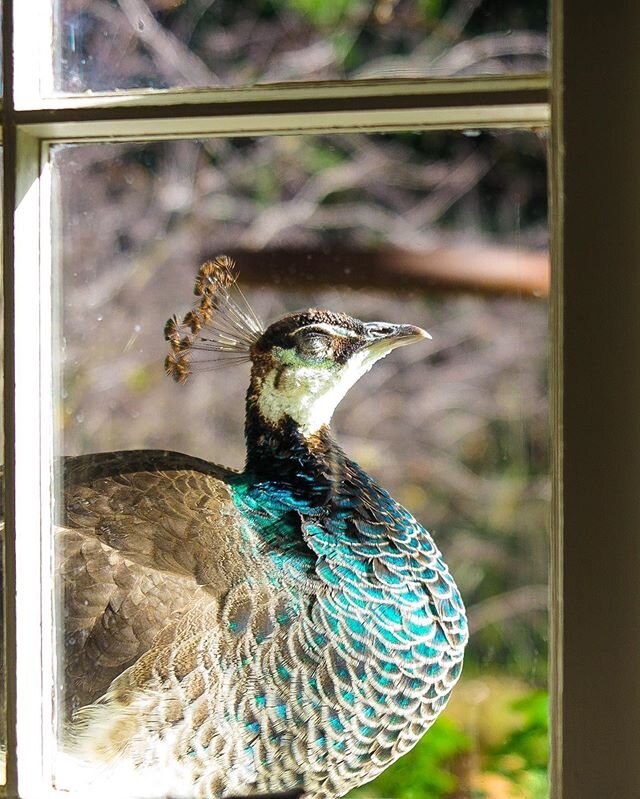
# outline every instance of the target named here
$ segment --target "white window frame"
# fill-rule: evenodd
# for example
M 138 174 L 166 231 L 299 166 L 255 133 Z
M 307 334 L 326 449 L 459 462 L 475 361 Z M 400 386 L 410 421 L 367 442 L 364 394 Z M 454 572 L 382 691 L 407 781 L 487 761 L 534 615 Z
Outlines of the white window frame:
M 50 149 L 55 143 L 331 131 L 384 131 L 398 129 L 551 128 L 552 270 L 551 302 L 553 478 L 551 533 L 551 586 L 552 799 L 625 799 L 640 796 L 640 598 L 640 488 L 640 432 L 637 419 L 640 406 L 640 291 L 637 284 L 640 259 L 640 178 L 636 142 L 640 140 L 640 58 L 638 16 L 631 2 L 604 19 L 596 0 L 555 0 L 553 4 L 553 67 L 551 80 L 541 75 L 462 79 L 297 85 L 249 90 L 130 92 L 111 95 L 53 96 L 50 64 L 51 0 L 4 0 L 4 261 L 6 533 L 7 731 L 7 797 L 38 799 L 50 795 L 53 666 L 50 591 L 41 587 L 51 572 L 50 518 L 53 497 L 49 469 L 52 439 Z M 603 255 L 607 254 L 607 283 L 603 284 Z M 608 136 L 615 123 L 615 142 Z

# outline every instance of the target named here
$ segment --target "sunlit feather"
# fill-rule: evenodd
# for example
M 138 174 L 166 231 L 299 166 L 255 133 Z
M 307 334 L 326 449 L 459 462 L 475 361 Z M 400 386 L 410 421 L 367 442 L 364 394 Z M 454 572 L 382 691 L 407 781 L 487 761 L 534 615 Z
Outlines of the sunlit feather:
M 194 291 L 199 300 L 181 319 L 175 315 L 168 320 L 165 326 L 165 339 L 170 343 L 170 352 L 165 361 L 165 372 L 178 382 L 184 383 L 194 370 L 205 371 L 250 360 L 250 348 L 265 329 L 237 284 L 237 272 L 235 264 L 228 256 L 221 255 L 202 265 L 196 277 Z M 201 358 L 198 353 L 205 353 Z

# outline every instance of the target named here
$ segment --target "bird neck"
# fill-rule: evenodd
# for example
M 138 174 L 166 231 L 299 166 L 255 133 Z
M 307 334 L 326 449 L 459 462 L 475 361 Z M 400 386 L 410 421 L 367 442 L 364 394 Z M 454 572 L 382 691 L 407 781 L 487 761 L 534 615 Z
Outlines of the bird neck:
M 310 507 L 324 505 L 329 500 L 335 489 L 344 456 L 333 441 L 328 427 L 324 426 L 311 436 L 305 436 L 295 421 L 288 415 L 274 423 L 264 417 L 250 388 L 247 401 L 245 431 L 247 454 L 244 474 L 255 482 L 276 484 L 285 488 L 301 501 L 308 500 Z

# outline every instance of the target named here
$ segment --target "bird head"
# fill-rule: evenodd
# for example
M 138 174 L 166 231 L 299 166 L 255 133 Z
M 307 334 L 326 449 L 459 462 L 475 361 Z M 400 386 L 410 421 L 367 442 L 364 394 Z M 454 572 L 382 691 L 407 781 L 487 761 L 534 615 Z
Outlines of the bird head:
M 347 315 L 324 310 L 310 309 L 290 314 L 270 325 L 251 347 L 250 355 L 253 366 L 250 398 L 265 421 L 271 425 L 277 425 L 288 416 L 306 438 L 328 424 L 337 405 L 351 387 L 379 360 L 397 348 L 430 337 L 426 331 L 412 325 L 381 322 L 363 322 Z
M 234 362 L 252 361 L 252 375 L 248 397 L 249 411 L 258 413 L 264 423 L 273 428 L 292 421 L 305 438 L 312 436 L 329 423 L 335 407 L 350 388 L 380 359 L 396 348 L 430 337 L 426 331 L 411 325 L 361 321 L 342 313 L 313 309 L 288 314 L 265 329 L 237 286 L 237 273 L 233 261 L 225 255 L 201 265 L 193 290 L 199 300 L 184 317 L 170 317 L 165 326 L 165 336 L 171 347 L 165 362 L 166 372 L 178 382 L 185 382 L 194 371 L 215 368 Z

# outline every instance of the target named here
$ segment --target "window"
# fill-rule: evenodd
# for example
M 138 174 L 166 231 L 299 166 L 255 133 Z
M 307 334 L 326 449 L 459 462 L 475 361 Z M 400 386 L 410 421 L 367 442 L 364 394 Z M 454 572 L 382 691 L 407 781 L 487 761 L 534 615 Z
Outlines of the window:
M 50 466 L 62 426 L 54 413 L 59 387 L 60 334 L 70 315 L 59 314 L 71 293 L 58 294 L 61 264 L 71 247 L 89 246 L 72 227 L 83 185 L 72 178 L 108 162 L 131 174 L 149 182 L 145 158 L 191 158 L 196 167 L 208 142 L 246 149 L 272 146 L 333 140 L 324 158 L 356 137 L 368 143 L 409 135 L 431 141 L 449 130 L 452 142 L 473 141 L 476 134 L 499 143 L 517 135 L 539 143 L 539 135 L 523 131 L 545 129 L 549 123 L 546 76 L 521 74 L 475 77 L 453 74 L 433 80 L 413 76 L 366 79 L 367 55 L 358 65 L 326 63 L 326 71 L 284 74 L 297 85 L 246 86 L 283 78 L 262 72 L 228 80 L 233 89 L 218 90 L 210 83 L 154 74 L 159 62 L 156 25 L 169 29 L 170 8 L 140 16 L 150 6 L 133 2 L 74 7 L 76 16 L 90 28 L 97 7 L 122 27 L 122 19 L 134 15 L 143 25 L 130 41 L 140 69 L 137 79 L 108 78 L 108 85 L 91 83 L 106 73 L 94 63 L 88 73 L 77 58 L 78 19 L 69 24 L 70 4 L 61 2 L 54 15 L 49 3 L 4 2 L 5 372 L 7 743 L 7 794 L 24 797 L 50 794 L 57 753 L 51 686 L 59 684 L 51 625 L 54 598 L 48 588 L 52 559 L 51 518 L 53 494 Z M 638 122 L 626 99 L 636 95 L 639 70 L 630 68 L 638 48 L 629 47 L 636 22 L 629 11 L 619 10 L 608 31 L 596 30 L 582 2 L 567 0 L 554 8 L 555 59 L 551 156 L 555 248 L 552 296 L 552 388 L 555 496 L 552 515 L 552 685 L 554 689 L 552 790 L 558 799 L 633 795 L 640 781 L 634 750 L 640 728 L 638 690 L 636 490 L 637 432 L 637 292 L 628 264 L 638 258 L 637 225 L 632 215 L 640 183 L 633 174 Z M 122 230 L 119 245 L 121 254 L 148 246 L 150 237 Z M 615 86 L 592 67 L 593 52 L 615 66 Z M 182 216 L 175 194 L 165 209 L 169 225 Z M 207 91 L 143 90 L 149 86 L 203 86 Z M 305 84 L 308 77 L 356 79 L 352 82 Z M 532 52 L 525 68 L 542 65 L 544 51 Z M 56 36 L 55 71 L 49 60 L 51 30 Z M 130 379 L 139 386 L 146 378 L 134 364 Z M 268 199 L 282 187 L 267 183 L 260 188 Z M 381 31 L 361 28 L 377 48 Z M 85 350 L 70 342 L 69 358 L 87 355 Z M 295 300 L 263 295 L 265 306 Z M 379 3 L 379 15 L 394 14 L 395 4 Z M 482 20 L 474 20 L 473 36 L 483 37 Z M 83 435 L 83 423 L 75 420 L 73 436 Z M 419 6 L 437 17 L 437 3 Z M 280 63 L 291 64 L 290 53 L 280 50 Z M 306 249 L 314 242 L 295 230 Z M 364 307 L 379 300 L 357 295 Z M 306 7 L 290 2 L 286 13 Z M 377 50 L 378 68 L 388 54 Z M 611 168 L 601 165 L 606 150 Z M 484 209 L 470 208 L 467 219 Z M 352 246 L 363 246 L 356 232 Z M 602 265 L 609 264 L 604 286 Z M 87 214 L 95 213 L 87 196 Z M 527 230 L 519 221 L 512 231 Z

